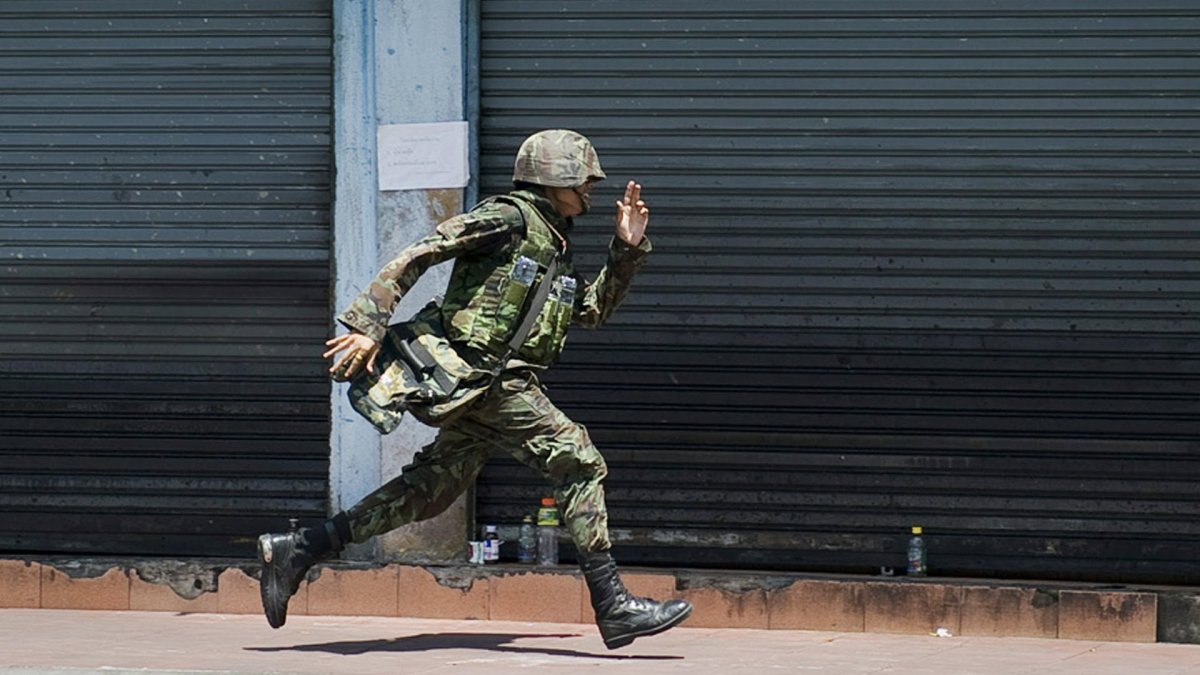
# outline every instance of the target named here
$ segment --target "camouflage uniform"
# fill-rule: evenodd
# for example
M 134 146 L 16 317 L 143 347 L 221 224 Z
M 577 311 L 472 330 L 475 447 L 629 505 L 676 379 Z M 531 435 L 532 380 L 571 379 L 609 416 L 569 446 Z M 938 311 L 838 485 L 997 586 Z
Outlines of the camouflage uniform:
M 553 339 L 545 326 L 533 331 L 485 397 L 448 425 L 399 475 L 347 511 L 352 541 L 359 543 L 408 523 L 429 518 L 443 512 L 473 481 L 492 452 L 505 452 L 535 470 L 552 484 L 567 527 L 580 550 L 594 552 L 610 549 L 602 482 L 608 470 L 584 427 L 572 421 L 547 398 L 536 371 L 553 363 L 561 349 L 563 339 Z M 516 318 L 487 313 L 487 298 L 503 292 L 486 281 L 492 276 L 503 280 L 515 254 L 522 251 L 521 245 L 540 218 L 563 238 L 558 276 L 575 279 L 583 291 L 575 296 L 570 321 L 593 329 L 604 323 L 620 303 L 651 248 L 647 239 L 636 248 L 615 237 L 610 245 L 608 264 L 589 285 L 573 271 L 569 238 L 572 221 L 557 214 L 548 200 L 532 191 L 517 190 L 505 201 L 487 201 L 479 208 L 439 224 L 433 234 L 415 244 L 390 263 L 338 319 L 348 327 L 380 341 L 397 302 L 430 265 L 457 258 L 443 305 L 445 327 L 463 359 L 484 369 L 498 356 L 492 334 L 506 339 Z M 553 317 L 555 304 L 548 302 L 543 314 Z
M 357 544 L 404 524 L 430 518 L 444 511 L 473 481 L 492 453 L 504 452 L 534 469 L 553 485 L 565 523 L 579 550 L 596 552 L 610 549 L 602 481 L 607 473 L 606 463 L 591 441 L 585 428 L 569 419 L 547 397 L 533 369 L 521 368 L 504 371 L 495 387 L 482 402 L 440 432 L 435 440 L 421 451 L 399 476 L 376 490 L 347 511 L 352 539 Z
M 603 324 L 621 302 L 650 249 L 648 239 L 633 247 L 614 236 L 605 268 L 591 285 L 576 275 L 571 264 L 570 219 L 562 217 L 543 194 L 570 199 L 560 188 L 573 190 L 580 200 L 566 210 L 586 212 L 588 183 L 605 177 L 590 141 L 573 131 L 547 130 L 530 136 L 521 146 L 514 167 L 514 183 L 543 187 L 493 198 L 465 215 L 450 219 L 391 262 L 338 320 L 375 341 L 382 372 L 358 376 L 349 392 L 356 409 L 386 434 L 403 410 L 439 426 L 440 434 L 395 478 L 351 508 L 316 527 L 259 536 L 260 591 L 267 620 L 276 629 L 286 622 L 288 602 L 313 564 L 344 546 L 442 512 L 470 485 L 492 453 L 505 452 L 538 471 L 553 487 L 569 530 L 579 550 L 579 563 L 603 641 L 611 650 L 678 625 L 690 615 L 693 606 L 682 600 L 657 601 L 632 595 L 623 585 L 611 554 L 602 481 L 608 469 L 583 427 L 573 422 L 548 400 L 537 373 L 559 358 L 570 322 L 593 328 Z M 430 265 L 456 258 L 444 302 L 428 307 L 407 323 L 389 329 L 387 325 L 398 301 Z M 637 184 L 630 182 L 619 210 L 618 232 L 643 231 L 648 213 Z M 539 272 L 551 294 L 523 339 L 518 324 Z M 354 377 L 366 353 L 358 347 L 334 367 L 335 376 Z M 440 399 L 420 387 L 427 373 L 433 373 Z M 341 337 L 331 340 L 334 353 L 346 348 Z

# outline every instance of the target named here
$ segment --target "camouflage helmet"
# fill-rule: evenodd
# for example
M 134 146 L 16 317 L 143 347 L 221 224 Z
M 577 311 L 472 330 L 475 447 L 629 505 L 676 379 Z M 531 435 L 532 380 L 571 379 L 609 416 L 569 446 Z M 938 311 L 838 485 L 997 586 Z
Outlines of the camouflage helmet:
M 514 165 L 513 181 L 530 183 L 544 186 L 574 188 L 582 185 L 590 180 L 602 180 L 607 176 L 601 168 L 597 154 L 590 141 L 585 136 L 570 130 L 554 129 L 537 132 L 526 139 L 518 151 Z

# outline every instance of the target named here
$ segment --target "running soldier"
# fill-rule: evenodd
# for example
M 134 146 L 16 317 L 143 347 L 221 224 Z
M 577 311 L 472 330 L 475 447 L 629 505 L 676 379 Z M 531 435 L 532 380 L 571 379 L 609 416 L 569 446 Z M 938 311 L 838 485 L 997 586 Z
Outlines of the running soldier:
M 570 323 L 593 329 L 603 324 L 623 300 L 652 247 L 644 235 L 650 216 L 639 185 L 631 180 L 616 205 L 616 229 L 605 266 L 590 284 L 575 272 L 572 262 L 572 218 L 589 212 L 591 187 L 605 177 L 594 148 L 586 137 L 569 130 L 545 130 L 526 138 L 515 159 L 512 192 L 485 200 L 469 212 L 440 223 L 433 233 L 402 251 L 337 319 L 351 331 L 329 341 L 326 356 L 335 359 L 329 373 L 336 379 L 379 384 L 378 358 L 396 304 L 430 266 L 453 259 L 454 265 L 443 302 L 422 314 L 444 332 L 460 367 L 468 373 L 495 373 L 495 378 L 480 378 L 482 392 L 458 415 L 440 426 L 440 434 L 394 479 L 322 525 L 289 533 L 261 535 L 259 542 L 262 602 L 270 626 L 277 628 L 285 623 L 288 600 L 313 564 L 342 550 L 347 542 L 360 543 L 406 524 L 430 518 L 446 510 L 473 482 L 492 453 L 504 452 L 534 469 L 550 483 L 577 551 L 603 641 L 610 650 L 678 625 L 691 614 L 691 604 L 681 600 L 659 602 L 631 595 L 622 583 L 611 555 L 603 486 L 607 465 L 583 426 L 572 421 L 549 400 L 538 374 L 559 359 Z M 549 271 L 548 296 L 523 342 L 512 348 L 527 300 Z M 390 429 L 399 413 L 369 406 L 359 409 L 383 432 Z

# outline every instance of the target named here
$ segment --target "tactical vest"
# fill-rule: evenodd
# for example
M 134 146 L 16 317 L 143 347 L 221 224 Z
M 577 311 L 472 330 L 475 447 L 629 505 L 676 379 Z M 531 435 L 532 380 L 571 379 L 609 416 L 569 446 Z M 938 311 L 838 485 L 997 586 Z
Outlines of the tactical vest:
M 500 202 L 514 206 L 520 210 L 525 224 L 525 235 L 520 242 L 483 256 L 471 255 L 460 257 L 455 263 L 442 305 L 442 317 L 447 336 L 453 342 L 498 358 L 507 353 L 509 341 L 515 333 L 526 305 L 532 296 L 554 256 L 559 256 L 559 263 L 549 296 L 525 342 L 514 356 L 529 363 L 547 366 L 555 362 L 563 349 L 576 298 L 582 289 L 577 287 L 569 252 L 560 253 L 558 239 L 536 207 L 515 194 L 493 197 L 484 201 L 476 209 Z

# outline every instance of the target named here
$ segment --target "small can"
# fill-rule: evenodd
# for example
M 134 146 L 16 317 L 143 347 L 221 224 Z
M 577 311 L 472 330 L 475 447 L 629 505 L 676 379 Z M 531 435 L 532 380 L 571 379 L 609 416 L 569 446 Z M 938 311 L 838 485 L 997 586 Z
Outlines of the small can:
M 559 286 L 558 299 L 562 304 L 569 305 L 573 305 L 575 299 L 577 287 L 577 282 L 574 277 L 564 276 L 559 279 Z
M 511 279 L 515 282 L 525 286 L 531 286 L 535 280 L 538 269 L 537 262 L 525 256 L 521 256 L 515 263 L 510 275 Z

